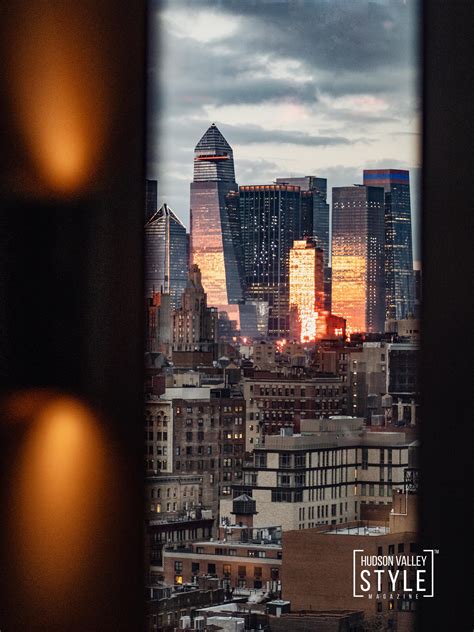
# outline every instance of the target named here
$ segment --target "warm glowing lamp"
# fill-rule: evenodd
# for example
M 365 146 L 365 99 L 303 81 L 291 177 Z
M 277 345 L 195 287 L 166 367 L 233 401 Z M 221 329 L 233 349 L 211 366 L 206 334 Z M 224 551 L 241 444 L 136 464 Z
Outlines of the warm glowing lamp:
M 76 195 L 90 189 L 104 152 L 112 115 L 111 98 L 108 92 L 107 71 L 103 55 L 104 38 L 94 21 L 94 16 L 83 3 L 48 2 L 37 0 L 25 13 L 19 12 L 19 19 L 12 26 L 7 60 L 10 100 L 14 115 L 13 120 L 24 146 L 26 174 L 12 182 L 13 187 L 21 186 L 23 194 L 26 181 L 33 195 L 43 197 Z
M 0 89 L 3 123 L 2 139 L 7 141 L 1 155 L 7 168 L 0 174 L 0 324 L 3 344 L 0 350 L 0 443 L 2 447 L 0 498 L 2 516 L 0 602 L 0 628 L 7 630 L 125 630 L 140 630 L 141 580 L 141 509 L 137 422 L 141 413 L 141 253 L 143 158 L 145 47 L 145 4 L 139 0 L 132 7 L 108 0 L 69 2 L 62 0 L 20 0 L 2 7 L 1 38 L 3 79 Z M 133 305 L 133 314 L 125 307 L 118 316 L 110 308 L 112 301 Z M 126 329 L 131 341 L 118 352 L 114 344 Z M 126 385 L 119 366 L 131 366 Z M 121 259 L 127 260 L 127 270 L 120 274 Z

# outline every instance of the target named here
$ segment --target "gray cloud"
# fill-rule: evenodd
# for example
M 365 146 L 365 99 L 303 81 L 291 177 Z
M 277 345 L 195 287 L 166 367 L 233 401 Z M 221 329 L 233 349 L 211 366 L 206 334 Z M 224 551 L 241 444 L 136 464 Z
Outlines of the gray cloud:
M 299 130 L 278 130 L 266 129 L 260 126 L 248 124 L 244 126 L 229 125 L 221 122 L 215 122 L 227 138 L 235 144 L 262 144 L 266 143 L 287 144 L 323 147 L 341 145 L 348 145 L 361 141 L 361 139 L 353 140 L 338 136 L 327 136 L 310 134 Z
M 375 142 L 379 139 L 412 134 L 408 127 L 419 115 L 420 105 L 417 93 L 418 63 L 416 46 L 417 0 L 262 0 L 150 0 L 150 11 L 152 28 L 148 69 L 149 86 L 148 171 L 150 178 L 159 176 L 161 194 L 187 223 L 189 202 L 189 182 L 192 176 L 192 149 L 209 124 L 206 113 L 209 107 L 218 111 L 216 122 L 232 145 L 251 146 L 255 149 L 255 160 L 236 159 L 237 176 L 240 182 L 270 181 L 283 174 L 276 157 L 274 162 L 260 158 L 259 149 L 269 145 L 345 149 L 349 164 L 361 164 L 356 168 L 341 164 L 318 169 L 317 174 L 328 178 L 329 187 L 361 181 L 363 168 L 378 165 L 364 163 L 363 143 Z M 250 119 L 229 125 L 219 113 L 227 106 L 270 106 L 289 103 L 304 107 L 309 119 L 293 130 L 262 127 Z M 211 44 L 189 37 L 179 37 L 160 19 L 163 8 L 172 11 L 186 10 L 186 19 L 193 22 L 206 8 L 226 17 L 237 26 L 232 34 L 215 35 Z M 380 109 L 360 106 L 352 98 L 360 95 L 372 97 L 384 104 Z M 289 64 L 281 76 L 269 71 L 269 63 Z M 400 157 L 381 166 L 409 166 Z M 315 173 L 310 164 L 303 172 Z M 156 27 L 161 23 L 161 39 Z M 415 192 L 413 207 L 418 206 Z
M 187 0 L 172 0 L 163 6 L 179 6 L 187 9 L 191 20 L 194 12 L 206 7 L 236 16 L 248 18 L 244 29 L 229 39 L 234 44 L 236 40 L 247 49 L 256 52 L 273 51 L 281 57 L 295 58 L 304 61 L 309 68 L 318 67 L 340 71 L 347 70 L 354 73 L 374 72 L 381 68 L 391 68 L 411 63 L 417 22 L 413 18 L 413 8 L 419 6 L 413 0 L 406 3 L 399 0 L 376 1 L 366 0 L 305 0 L 298 2 L 293 1 L 209 0 L 205 1 Z

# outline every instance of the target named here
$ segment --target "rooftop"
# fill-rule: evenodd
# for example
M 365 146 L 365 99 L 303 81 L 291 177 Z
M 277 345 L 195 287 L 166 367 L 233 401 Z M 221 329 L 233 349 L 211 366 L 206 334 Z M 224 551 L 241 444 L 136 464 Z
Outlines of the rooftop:
M 321 532 L 324 533 L 342 535 L 357 535 L 372 536 L 385 535 L 390 532 L 388 526 L 370 526 L 363 525 L 351 526 L 347 526 L 341 525 L 343 526 Z
M 295 434 L 291 436 L 271 435 L 266 436 L 264 445 L 258 447 L 258 450 L 264 450 L 268 451 L 277 450 L 283 450 L 287 451 L 298 450 L 308 450 L 328 447 L 349 446 L 377 446 L 381 445 L 388 446 L 406 446 L 412 441 L 402 432 L 378 432 L 374 431 L 368 432 L 364 430 L 356 431 L 324 431 L 316 433 L 306 434 Z

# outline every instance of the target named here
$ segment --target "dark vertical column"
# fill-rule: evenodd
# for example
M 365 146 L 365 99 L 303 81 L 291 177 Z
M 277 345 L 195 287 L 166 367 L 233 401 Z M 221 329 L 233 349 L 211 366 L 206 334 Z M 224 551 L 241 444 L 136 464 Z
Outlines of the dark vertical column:
M 1 31 L 2 61 L 0 150 L 0 367 L 1 371 L 0 434 L 0 507 L 2 572 L 0 582 L 0 626 L 1 630 L 128 630 L 142 630 L 142 463 L 143 321 L 142 236 L 144 207 L 146 2 L 140 0 L 129 3 L 99 0 L 70 3 L 40 0 L 36 3 L 18 1 L 2 8 Z M 56 133 L 61 133 L 61 120 L 49 117 L 48 102 L 39 114 L 35 109 L 41 89 L 54 96 L 57 87 L 72 85 L 71 93 L 60 92 L 62 106 L 73 113 L 71 125 L 79 130 L 73 147 L 85 153 L 88 171 L 79 184 L 59 191 L 46 174 L 41 156 L 49 154 Z M 36 478 L 26 482 L 32 504 L 22 501 L 19 515 L 16 491 L 23 488 L 21 467 L 36 474 L 48 465 L 48 449 L 57 474 L 51 479 L 65 490 L 64 516 L 58 507 L 49 507 L 52 492 Z M 29 544 L 23 540 L 28 531 L 33 556 L 46 536 L 38 507 L 44 512 L 44 519 L 63 546 L 64 581 L 57 580 L 55 568 L 47 569 L 55 555 L 38 557 L 28 573 Z M 32 429 L 54 419 L 53 402 L 59 402 L 60 415 L 55 436 L 30 438 Z M 98 523 L 83 525 L 90 542 L 76 536 L 87 507 Z M 74 459 L 74 471 L 61 461 L 62 442 Z M 51 83 L 28 85 L 40 67 Z M 75 506 L 68 500 L 75 494 L 86 503 Z M 28 73 L 23 61 L 40 59 Z M 48 524 L 48 517 L 59 511 L 57 524 Z M 59 142 L 55 150 L 58 156 L 68 143 Z M 94 162 L 87 162 L 89 147 L 93 147 Z M 60 171 L 69 158 L 64 153 L 59 164 Z M 17 547 L 14 526 L 20 520 Z M 94 476 L 83 465 L 89 458 Z M 68 423 L 78 436 L 67 435 Z M 85 445 L 83 459 L 76 446 Z M 37 532 L 22 527 L 37 524 Z M 68 533 L 76 534 L 68 546 Z M 26 97 L 27 108 L 18 107 Z
M 473 170 L 472 149 L 474 145 L 472 109 L 473 67 L 472 25 L 474 17 L 474 4 L 468 0 L 436 0 L 424 2 L 424 101 L 423 194 L 423 305 L 422 309 L 423 331 L 421 370 L 422 386 L 422 541 L 425 547 L 440 549 L 436 557 L 435 598 L 421 600 L 421 630 L 441 629 L 468 630 L 472 628 L 472 533 L 472 491 L 473 487 L 472 452 L 472 353 L 467 349 L 472 327 L 469 306 L 472 302 L 470 283 L 472 264 L 472 192 Z

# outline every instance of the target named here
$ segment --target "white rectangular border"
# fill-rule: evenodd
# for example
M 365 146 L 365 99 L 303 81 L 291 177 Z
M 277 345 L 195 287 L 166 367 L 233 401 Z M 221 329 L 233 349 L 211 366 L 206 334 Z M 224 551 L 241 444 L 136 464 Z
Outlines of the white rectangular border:
M 353 597 L 356 598 L 362 598 L 365 596 L 360 594 L 356 594 L 356 574 L 355 570 L 356 554 L 357 552 L 361 552 L 361 553 L 365 551 L 364 549 L 354 549 L 353 552 Z
M 423 552 L 431 553 L 431 579 L 432 583 L 431 584 L 432 590 L 430 595 L 423 595 L 424 598 L 433 598 L 434 596 L 434 558 L 435 550 L 433 549 L 423 549 Z

